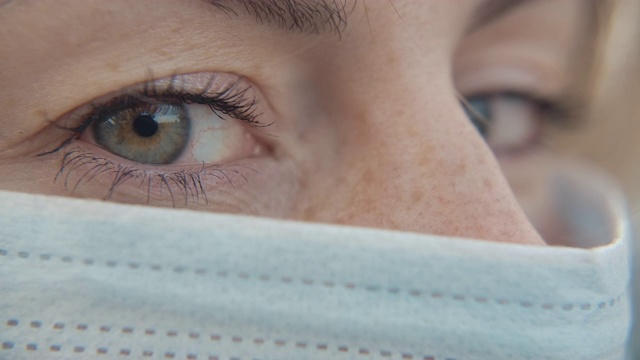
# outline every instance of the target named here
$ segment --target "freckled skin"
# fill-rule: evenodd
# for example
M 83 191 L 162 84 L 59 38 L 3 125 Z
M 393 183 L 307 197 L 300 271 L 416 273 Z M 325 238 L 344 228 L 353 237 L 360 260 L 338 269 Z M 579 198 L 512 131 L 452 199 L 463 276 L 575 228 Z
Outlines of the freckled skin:
M 295 211 L 304 220 L 377 227 L 454 236 L 470 237 L 498 241 L 544 244 L 522 212 L 510 191 L 492 154 L 458 106 L 445 73 L 430 70 L 434 66 L 426 61 L 407 37 L 402 24 L 387 18 L 388 14 L 380 13 L 381 21 L 387 20 L 387 33 L 376 37 L 376 43 L 361 53 L 351 54 L 356 58 L 343 62 L 339 87 L 347 86 L 345 107 L 336 112 L 345 116 L 335 120 L 339 135 L 334 143 L 305 143 L 313 149 L 304 155 L 306 163 L 314 165 L 307 170 L 305 193 Z M 434 53 L 451 51 L 445 47 L 431 49 Z M 450 24 L 438 23 L 443 33 Z M 406 14 L 407 23 L 411 24 L 411 14 Z M 406 69 L 424 69 L 412 73 Z M 368 64 L 366 68 L 358 67 L 362 63 Z

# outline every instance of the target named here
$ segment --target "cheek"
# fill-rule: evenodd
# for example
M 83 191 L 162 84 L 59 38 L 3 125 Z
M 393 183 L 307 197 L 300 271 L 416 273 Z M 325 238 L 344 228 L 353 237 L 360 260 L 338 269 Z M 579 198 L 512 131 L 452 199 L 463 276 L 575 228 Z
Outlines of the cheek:
M 0 190 L 16 191 L 28 193 L 55 194 L 58 187 L 54 183 L 54 177 L 58 170 L 58 166 L 51 163 L 40 158 L 20 156 L 3 159 L 0 163 Z

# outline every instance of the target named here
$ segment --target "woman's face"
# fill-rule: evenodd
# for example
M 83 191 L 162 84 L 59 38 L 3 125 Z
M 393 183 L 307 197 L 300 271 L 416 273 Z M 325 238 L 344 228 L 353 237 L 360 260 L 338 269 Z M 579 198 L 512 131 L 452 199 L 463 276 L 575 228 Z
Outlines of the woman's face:
M 550 121 L 563 116 L 561 102 L 570 95 L 579 62 L 575 55 L 586 42 L 591 3 L 579 0 L 482 1 L 222 0 L 181 1 L 167 0 L 141 1 L 42 1 L 12 0 L 0 7 L 0 110 L 0 189 L 162 206 L 384 228 L 532 244 L 544 243 L 522 209 L 534 195 L 532 185 L 550 155 L 542 148 Z

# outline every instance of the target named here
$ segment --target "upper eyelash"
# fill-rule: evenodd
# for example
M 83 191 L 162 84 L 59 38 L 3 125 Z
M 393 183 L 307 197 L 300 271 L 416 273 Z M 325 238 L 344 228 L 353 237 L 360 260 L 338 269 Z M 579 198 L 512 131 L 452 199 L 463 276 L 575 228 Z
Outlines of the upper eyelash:
M 240 79 L 216 93 L 208 93 L 214 84 L 215 76 L 212 76 L 207 85 L 198 92 L 188 91 L 176 87 L 176 76 L 172 76 L 169 85 L 161 89 L 157 85 L 157 81 L 149 81 L 142 84 L 142 91 L 138 94 L 134 91 L 126 89 L 119 95 L 114 95 L 109 101 L 99 104 L 91 104 L 93 109 L 86 115 L 81 123 L 74 127 L 66 127 L 58 125 L 59 128 L 70 131 L 72 134 L 54 149 L 35 155 L 42 156 L 55 153 L 62 149 L 80 137 L 89 126 L 98 121 L 125 109 L 143 104 L 151 104 L 155 102 L 167 104 L 200 104 L 208 106 L 215 115 L 221 118 L 221 113 L 245 122 L 255 127 L 267 127 L 273 123 L 262 123 L 256 119 L 262 114 L 256 112 L 257 98 L 246 96 L 251 86 L 238 90 Z
M 175 89 L 176 76 L 173 76 L 168 86 L 164 89 L 158 89 L 155 82 L 148 82 L 143 85 L 142 93 L 145 98 L 161 102 L 207 105 L 215 113 L 219 112 L 233 117 L 246 122 L 254 126 L 261 127 L 272 125 L 262 123 L 256 120 L 261 115 L 256 113 L 256 105 L 259 103 L 255 97 L 246 97 L 247 93 L 251 87 L 249 86 L 237 90 L 240 80 L 236 81 L 217 93 L 209 94 L 209 92 L 214 83 L 215 76 L 212 76 L 207 85 L 199 92 L 188 92 L 183 89 Z

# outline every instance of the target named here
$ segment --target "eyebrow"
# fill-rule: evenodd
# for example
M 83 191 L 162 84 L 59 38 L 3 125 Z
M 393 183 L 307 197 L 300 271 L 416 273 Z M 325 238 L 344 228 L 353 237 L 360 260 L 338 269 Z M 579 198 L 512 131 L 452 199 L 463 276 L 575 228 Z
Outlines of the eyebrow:
M 255 17 L 259 23 L 273 26 L 293 32 L 310 34 L 333 33 L 339 36 L 347 26 L 347 0 L 204 0 L 208 3 L 230 16 L 238 16 L 240 11 Z

